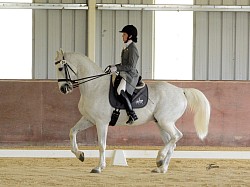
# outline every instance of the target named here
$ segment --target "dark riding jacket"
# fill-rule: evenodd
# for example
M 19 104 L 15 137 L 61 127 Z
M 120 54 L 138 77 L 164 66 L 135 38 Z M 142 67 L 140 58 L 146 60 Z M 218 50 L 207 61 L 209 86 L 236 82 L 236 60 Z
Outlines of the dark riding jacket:
M 131 95 L 132 95 L 136 85 L 138 81 L 139 76 L 138 72 L 136 68 L 137 62 L 139 58 L 139 54 L 136 46 L 134 42 L 131 42 L 127 47 L 122 50 L 121 57 L 121 62 L 120 64 L 116 64 L 117 70 L 123 78 L 125 78 L 127 82 L 126 87 L 126 91 Z

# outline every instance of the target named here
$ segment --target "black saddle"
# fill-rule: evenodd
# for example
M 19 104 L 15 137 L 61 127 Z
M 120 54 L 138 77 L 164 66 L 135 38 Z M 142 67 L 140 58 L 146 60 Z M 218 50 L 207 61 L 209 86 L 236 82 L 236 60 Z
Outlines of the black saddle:
M 137 89 L 136 87 L 132 96 L 128 94 L 129 98 L 130 98 L 131 102 L 133 108 L 140 108 L 145 107 L 148 101 L 148 88 L 146 84 L 142 85 L 144 86 L 140 85 L 138 86 L 141 88 Z M 121 79 L 122 78 L 118 75 L 113 84 L 112 77 L 111 75 L 111 79 L 110 84 L 109 99 L 110 103 L 113 108 L 120 109 L 125 109 L 125 107 L 123 103 L 121 102 L 117 93 L 117 88 Z M 138 83 L 142 83 L 140 79 L 139 79 Z

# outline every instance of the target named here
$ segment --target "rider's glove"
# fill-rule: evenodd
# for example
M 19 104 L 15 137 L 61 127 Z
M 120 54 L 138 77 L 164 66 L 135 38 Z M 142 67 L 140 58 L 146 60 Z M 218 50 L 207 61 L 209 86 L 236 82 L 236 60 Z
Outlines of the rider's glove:
M 104 73 L 111 74 L 112 74 L 116 72 L 117 71 L 117 67 L 114 65 L 110 65 L 106 67 L 104 71 L 106 72 Z

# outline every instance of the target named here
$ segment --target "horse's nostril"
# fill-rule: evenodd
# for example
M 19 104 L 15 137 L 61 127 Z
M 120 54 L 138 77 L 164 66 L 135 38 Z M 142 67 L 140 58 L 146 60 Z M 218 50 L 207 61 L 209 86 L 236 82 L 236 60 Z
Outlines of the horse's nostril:
M 65 90 L 63 86 L 60 88 L 60 91 L 63 93 L 65 93 Z
M 67 90 L 67 86 L 66 85 L 62 85 L 60 88 L 60 91 L 65 94 L 66 94 Z

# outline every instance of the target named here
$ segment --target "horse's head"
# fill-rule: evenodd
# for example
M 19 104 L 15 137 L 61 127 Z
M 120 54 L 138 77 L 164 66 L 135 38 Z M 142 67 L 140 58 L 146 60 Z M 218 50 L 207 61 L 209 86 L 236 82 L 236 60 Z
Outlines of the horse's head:
M 67 94 L 73 91 L 73 87 L 74 79 L 71 78 L 76 78 L 77 69 L 68 61 L 66 60 L 66 56 L 62 49 L 61 48 L 58 52 L 57 50 L 57 55 L 55 59 L 56 71 L 58 82 L 59 89 L 62 93 Z

